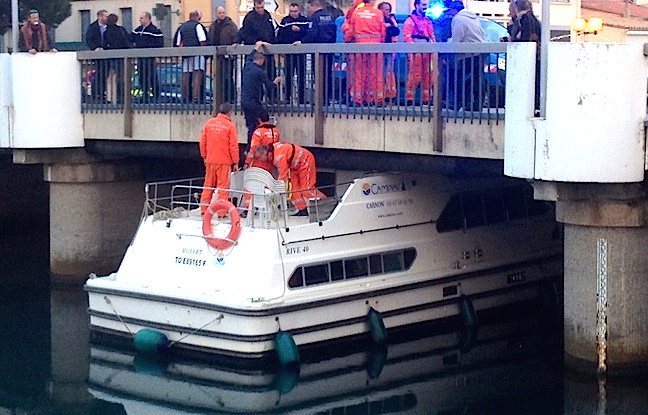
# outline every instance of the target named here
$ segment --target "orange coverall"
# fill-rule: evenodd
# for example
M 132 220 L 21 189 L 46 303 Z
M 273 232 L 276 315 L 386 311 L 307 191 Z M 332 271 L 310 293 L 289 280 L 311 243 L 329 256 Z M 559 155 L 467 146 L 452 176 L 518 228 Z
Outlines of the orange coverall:
M 308 200 L 316 198 L 324 199 L 326 196 L 320 191 L 315 188 L 316 180 L 316 170 L 315 159 L 311 152 L 300 146 L 289 143 L 282 143 L 281 142 L 273 144 L 273 164 L 278 170 L 278 180 L 289 180 L 292 185 L 292 192 L 290 198 L 295 207 L 299 210 L 307 209 Z
M 383 54 L 375 53 L 365 54 L 355 54 L 354 59 L 354 76 L 353 89 L 351 92 L 352 97 L 356 105 L 360 105 L 363 101 L 370 103 L 382 104 L 384 98 L 383 81 Z M 350 25 L 350 31 L 353 37 L 353 41 L 360 44 L 371 43 L 382 43 L 385 38 L 386 32 L 382 12 L 369 3 L 365 3 L 364 7 L 356 8 L 352 14 Z
M 257 147 L 261 145 L 269 147 L 280 140 L 280 133 L 277 127 L 270 123 L 263 123 L 256 128 L 252 136 L 250 148 L 246 157 L 245 163 L 249 167 L 258 167 L 272 173 L 273 167 L 271 160 L 263 160 L 254 157 Z M 243 202 L 243 207 L 248 209 L 252 198 L 252 194 L 246 193 Z
M 200 153 L 204 160 L 206 170 L 204 182 L 204 188 L 201 197 L 201 210 L 204 215 L 208 206 L 211 202 L 214 191 L 207 187 L 216 187 L 220 189 L 229 189 L 230 176 L 232 165 L 238 164 L 239 160 L 238 133 L 235 125 L 228 115 L 219 113 L 216 117 L 209 119 L 204 126 L 199 143 Z M 230 193 L 226 190 L 219 190 L 217 198 L 227 200 Z
M 261 168 L 271 173 L 273 168 L 271 161 L 265 160 L 255 159 L 254 154 L 257 147 L 261 145 L 270 147 L 275 143 L 280 141 L 280 133 L 277 127 L 270 123 L 263 123 L 258 126 L 253 133 L 249 150 L 245 162 L 249 167 L 256 167 Z
M 418 53 L 408 55 L 408 76 L 406 90 L 406 98 L 409 102 L 414 100 L 414 93 L 417 87 L 421 84 L 421 97 L 422 101 L 429 101 L 431 96 L 433 81 L 431 66 L 431 54 L 426 53 L 422 54 Z M 436 42 L 434 34 L 434 29 L 431 21 L 426 15 L 420 16 L 415 10 L 406 20 L 403 27 L 403 35 L 405 43 L 420 42 Z

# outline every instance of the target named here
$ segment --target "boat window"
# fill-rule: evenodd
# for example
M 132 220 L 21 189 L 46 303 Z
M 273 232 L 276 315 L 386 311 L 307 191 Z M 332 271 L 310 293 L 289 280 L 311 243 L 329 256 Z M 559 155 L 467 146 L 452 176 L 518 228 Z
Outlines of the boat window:
M 396 272 L 400 271 L 404 269 L 403 252 L 401 251 L 393 251 L 395 252 L 390 252 L 383 254 L 384 273 Z
M 290 278 L 288 282 L 289 287 L 293 288 L 298 287 L 300 287 L 304 285 L 302 269 L 304 269 L 302 267 L 298 267 L 293 273 Z
M 300 266 L 293 273 L 288 281 L 288 288 L 296 288 L 321 284 L 347 279 L 378 275 L 402 271 L 410 268 L 415 260 L 417 254 L 415 248 L 408 248 L 406 249 L 373 254 L 365 256 L 333 261 L 329 263 L 324 263 Z
M 452 196 L 444 208 L 437 221 L 437 229 L 440 233 L 500 223 L 532 216 L 538 216 L 546 214 L 551 208 L 550 203 L 534 200 L 532 187 L 528 185 L 521 186 L 511 186 L 499 187 L 463 192 Z
M 334 261 L 330 263 L 331 280 L 334 281 L 341 280 L 344 278 L 343 263 L 340 259 L 339 261 Z
M 329 273 L 328 264 L 321 264 L 317 265 L 304 267 L 304 272 L 305 282 L 306 286 L 319 284 L 329 282 Z
M 470 228 L 484 225 L 485 221 L 483 205 L 483 198 L 481 194 L 477 193 L 465 193 L 462 198 L 462 205 L 466 228 Z
M 368 275 L 367 257 L 364 257 L 346 260 L 344 261 L 345 267 L 346 277 L 347 279 L 360 277 Z
M 379 274 L 383 273 L 381 255 L 379 254 L 374 254 L 376 255 L 371 255 L 369 258 L 370 272 L 372 275 Z
M 404 264 L 405 270 L 408 270 L 412 265 L 415 259 L 417 254 L 416 249 L 412 248 L 409 248 L 404 250 L 403 254 L 404 260 Z

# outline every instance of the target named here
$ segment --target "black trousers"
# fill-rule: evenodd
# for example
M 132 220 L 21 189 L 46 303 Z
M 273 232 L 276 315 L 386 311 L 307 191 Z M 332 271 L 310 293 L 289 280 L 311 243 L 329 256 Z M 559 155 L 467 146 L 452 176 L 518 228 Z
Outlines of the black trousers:
M 261 112 L 265 109 L 263 105 L 259 102 L 242 102 L 241 104 L 245 119 L 247 130 L 248 128 L 247 139 L 247 150 L 249 151 L 251 144 L 251 139 L 254 132 L 258 124 L 258 120 Z
M 138 58 L 137 62 L 140 82 L 142 91 L 143 102 L 148 102 L 159 97 L 159 86 L 157 78 L 155 62 L 155 58 Z

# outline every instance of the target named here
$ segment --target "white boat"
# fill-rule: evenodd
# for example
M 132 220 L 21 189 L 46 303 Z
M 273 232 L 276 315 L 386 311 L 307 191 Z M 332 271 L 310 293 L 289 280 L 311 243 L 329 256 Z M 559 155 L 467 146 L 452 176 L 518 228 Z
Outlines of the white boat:
M 474 324 L 477 312 L 538 297 L 546 283 L 562 277 L 562 238 L 551 205 L 533 200 L 531 187 L 527 183 L 505 178 L 451 177 L 430 174 L 400 173 L 366 175 L 343 184 L 340 173 L 335 185 L 321 190 L 329 197 L 312 201 L 308 216 L 290 216 L 286 210 L 285 196 L 272 178 L 250 168 L 243 173 L 246 189 L 253 189 L 252 212 L 237 226 L 237 208 L 219 221 L 213 210 L 203 218 L 198 207 L 201 180 L 148 184 L 145 214 L 117 272 L 107 276 L 89 278 L 85 286 L 88 295 L 91 330 L 129 337 L 151 330 L 163 337 L 162 347 L 175 347 L 253 359 L 266 358 L 282 347 L 282 341 L 299 349 L 327 341 L 370 334 L 379 343 L 391 329 L 461 315 L 467 324 Z M 241 193 L 232 190 L 230 195 L 241 199 Z M 288 335 L 286 340 L 280 340 L 279 333 Z

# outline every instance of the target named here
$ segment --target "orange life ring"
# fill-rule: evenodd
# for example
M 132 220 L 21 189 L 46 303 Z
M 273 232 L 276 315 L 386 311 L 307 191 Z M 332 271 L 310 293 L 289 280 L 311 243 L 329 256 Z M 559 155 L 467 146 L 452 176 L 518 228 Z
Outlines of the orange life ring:
M 216 249 L 223 250 L 228 248 L 233 245 L 238 238 L 241 230 L 240 225 L 240 215 L 236 207 L 230 202 L 226 200 L 220 199 L 210 204 L 203 217 L 203 224 L 202 229 L 208 245 Z M 212 233 L 211 220 L 216 212 L 221 212 L 226 211 L 230 218 L 231 224 L 230 230 L 226 238 L 215 238 Z

